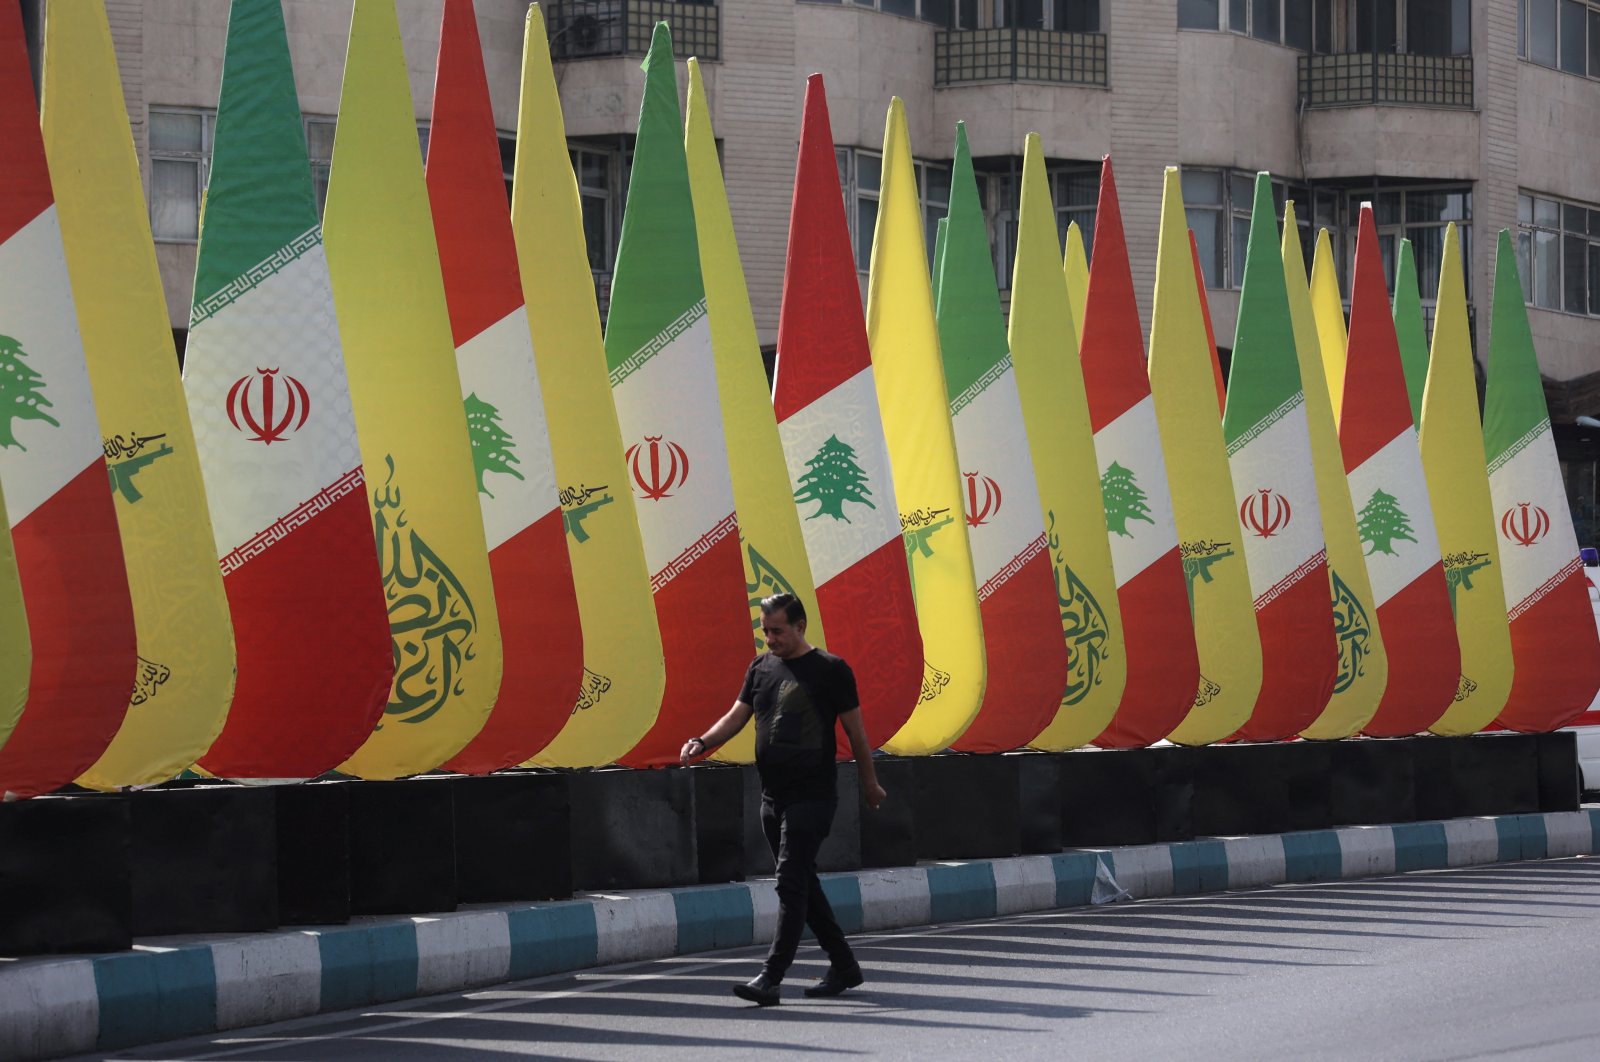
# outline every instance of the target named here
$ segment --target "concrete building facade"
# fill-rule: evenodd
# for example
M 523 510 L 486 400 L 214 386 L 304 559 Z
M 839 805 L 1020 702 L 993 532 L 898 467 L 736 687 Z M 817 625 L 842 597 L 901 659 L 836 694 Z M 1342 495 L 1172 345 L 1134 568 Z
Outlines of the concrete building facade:
M 1425 302 L 1431 304 L 1445 223 L 1463 228 L 1478 359 L 1486 357 L 1496 233 L 1514 231 L 1532 326 L 1583 544 L 1600 541 L 1594 502 L 1600 436 L 1575 422 L 1600 415 L 1600 0 L 719 0 L 546 0 L 545 9 L 597 282 L 604 299 L 620 222 L 643 76 L 637 66 L 656 18 L 670 20 L 680 56 L 701 55 L 761 342 L 775 342 L 804 76 L 823 73 L 860 268 L 870 247 L 885 110 L 891 94 L 905 99 L 931 233 L 947 196 L 955 121 L 965 120 L 981 176 L 1000 281 L 1007 286 L 1022 137 L 1037 130 L 1049 155 L 1061 226 L 1074 219 L 1092 234 L 1099 158 L 1113 155 L 1140 307 L 1149 320 L 1163 166 L 1182 165 L 1189 220 L 1199 239 L 1220 345 L 1231 345 L 1253 173 L 1270 169 L 1296 207 L 1308 243 L 1316 227 L 1330 228 L 1345 285 L 1360 202 L 1373 201 L 1390 269 L 1401 237 L 1414 243 Z M 185 327 L 194 263 L 194 233 L 221 73 L 228 0 L 107 0 L 175 330 Z M 351 0 L 283 0 L 314 165 L 326 179 Z M 524 0 L 475 0 L 496 114 L 508 150 L 514 139 Z M 442 0 L 397 0 L 423 145 Z M 36 42 L 49 0 L 18 0 Z

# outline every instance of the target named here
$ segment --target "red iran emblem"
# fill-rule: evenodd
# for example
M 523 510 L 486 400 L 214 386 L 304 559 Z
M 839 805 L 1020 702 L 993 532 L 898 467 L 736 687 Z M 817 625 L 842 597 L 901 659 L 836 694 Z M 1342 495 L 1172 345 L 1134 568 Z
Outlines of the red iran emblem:
M 683 447 L 660 436 L 645 436 L 643 444 L 635 443 L 624 452 L 632 478 L 643 499 L 658 500 L 668 497 L 686 482 L 689 471 L 689 458 Z
M 1508 509 L 1501 517 L 1500 526 L 1502 533 L 1509 539 L 1522 546 L 1531 546 L 1541 541 L 1550 529 L 1550 519 L 1546 509 L 1524 501 Z
M 248 439 L 269 445 L 275 441 L 286 441 L 287 435 L 303 427 L 309 414 L 310 402 L 307 390 L 296 378 L 286 375 L 279 378 L 279 369 L 258 369 L 257 376 L 243 376 L 231 386 L 226 400 L 227 414 L 231 424 L 241 432 L 254 432 Z
M 1246 498 L 1240 507 L 1239 514 L 1242 525 L 1260 538 L 1267 539 L 1286 528 L 1292 517 L 1292 508 L 1289 500 L 1280 494 L 1274 494 L 1271 488 L 1261 488 Z
M 992 478 L 976 472 L 962 473 L 966 480 L 967 502 L 967 523 L 972 527 L 982 526 L 992 516 L 997 514 L 1002 504 L 1002 492 L 997 482 Z

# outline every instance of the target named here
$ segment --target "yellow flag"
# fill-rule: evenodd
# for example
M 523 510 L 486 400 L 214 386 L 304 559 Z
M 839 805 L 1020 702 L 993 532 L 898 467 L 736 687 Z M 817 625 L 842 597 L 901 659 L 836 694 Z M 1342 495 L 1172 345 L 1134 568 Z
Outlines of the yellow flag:
M 1339 423 L 1344 387 L 1347 341 L 1346 320 L 1328 231 L 1324 228 L 1318 234 L 1310 283 L 1310 297 L 1323 374 L 1329 391 L 1335 425 Z
M 1148 366 L 1148 370 L 1166 463 L 1202 674 L 1193 708 L 1168 738 L 1177 744 L 1198 745 L 1226 739 L 1249 720 L 1263 681 L 1262 648 L 1220 412 L 1215 399 L 1214 372 L 1189 242 L 1177 167 L 1166 168 Z
M 30 632 L 3 493 L 0 493 L 0 749 L 4 744 L 22 715 L 27 699 L 32 663 Z
M 1075 345 L 1082 333 L 1086 308 L 1089 277 L 1088 260 L 1081 230 L 1077 222 L 1071 222 L 1067 230 L 1064 255 L 1064 273 L 1067 286 L 1067 296 L 1073 320 Z
M 1432 343 L 1422 407 L 1420 447 L 1460 645 L 1463 672 L 1453 704 L 1430 729 L 1439 735 L 1473 734 L 1494 720 L 1506 705 L 1512 683 L 1514 667 L 1493 504 L 1488 481 L 1484 439 L 1480 420 L 1457 226 L 1452 222 L 1446 229 Z
M 754 652 L 766 647 L 760 633 L 760 599 L 776 593 L 793 593 L 808 606 L 807 641 L 820 648 L 827 647 L 810 566 L 789 481 L 715 143 L 709 103 L 697 60 L 690 58 L 686 116 L 686 149 L 723 419 L 752 620 Z M 717 758 L 732 762 L 752 762 L 754 751 L 754 728 L 747 728 L 720 749 Z
M 978 596 L 961 492 L 961 482 L 932 296 L 922 213 L 902 100 L 892 98 L 885 129 L 880 206 L 875 230 L 867 304 L 868 339 L 924 647 L 924 679 L 921 697 L 910 719 L 883 748 L 897 755 L 919 755 L 941 750 L 957 739 L 976 716 L 984 694 L 986 662 Z
M 665 683 L 665 665 L 650 581 L 607 370 L 593 281 L 584 240 L 579 192 L 569 155 L 542 12 L 537 3 L 529 9 L 525 31 L 512 215 L 537 367 L 543 391 L 584 639 L 585 670 L 571 720 L 532 762 L 544 766 L 580 767 L 609 763 L 628 752 L 656 721 Z
M 1374 716 L 1387 686 L 1388 664 L 1346 474 L 1318 336 L 1321 319 L 1314 317 L 1293 203 L 1288 202 L 1283 229 L 1282 251 L 1293 329 L 1305 398 L 1314 469 L 1326 544 L 1335 630 L 1339 643 L 1339 666 L 1330 703 L 1302 736 L 1333 740 L 1356 733 Z M 1333 309 L 1341 338 L 1344 326 L 1335 286 Z M 1339 347 L 1342 373 L 1343 346 Z
M 502 645 L 447 306 L 416 132 L 408 76 L 393 0 L 357 0 L 353 14 L 324 224 L 324 237 L 389 614 L 397 671 L 382 723 L 339 770 L 366 778 L 388 778 L 431 770 L 458 753 L 482 729 L 496 700 L 502 672 Z
M 1067 272 L 1058 267 L 1061 252 L 1040 137 L 1030 132 L 1026 142 L 1008 334 L 1055 574 L 1063 628 L 1069 652 L 1069 676 L 1055 720 L 1030 744 L 1056 752 L 1088 744 L 1103 732 L 1117 711 L 1126 682 L 1126 656 L 1122 646 L 1121 615 L 1100 488 L 1100 476 L 1084 384 L 1077 357 L 1078 329 L 1073 317 L 1083 311 L 1069 301 L 1070 248 Z
M 42 125 L 84 346 L 115 502 L 133 604 L 139 657 L 130 708 L 114 741 L 78 781 L 98 790 L 157 783 L 173 777 L 204 754 L 222 727 L 234 689 L 234 653 L 231 619 L 216 558 L 209 513 L 149 225 L 111 34 L 101 3 L 53 4 L 47 20 Z

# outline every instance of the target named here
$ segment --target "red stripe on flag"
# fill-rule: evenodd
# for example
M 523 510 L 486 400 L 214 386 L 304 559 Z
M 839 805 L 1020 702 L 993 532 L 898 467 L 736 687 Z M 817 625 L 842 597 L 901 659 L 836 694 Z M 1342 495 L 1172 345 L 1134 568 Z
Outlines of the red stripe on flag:
M 1097 433 L 1150 394 L 1142 330 L 1132 279 L 1110 156 L 1104 158 L 1080 353 L 1093 430 Z
M 4 241 L 29 223 L 52 204 L 53 198 L 19 6 L 5 3 L 0 13 L 0 142 L 6 146 L 0 153 L 0 242 Z
M 1450 706 L 1458 688 L 1461 669 L 1459 646 L 1442 563 L 1436 563 L 1377 609 L 1378 621 L 1388 659 L 1388 684 L 1376 713 L 1363 732 L 1370 736 L 1401 736 L 1419 733 L 1436 723 Z
M 1286 740 L 1315 722 L 1331 698 L 1338 667 L 1338 645 L 1329 600 L 1329 577 L 1324 559 L 1294 583 L 1279 590 L 1273 600 L 1256 614 L 1262 649 L 1262 685 L 1250 717 L 1235 736 L 1248 741 Z
M 1508 703 L 1495 723 L 1518 731 L 1543 732 L 1569 725 L 1585 711 L 1600 686 L 1600 645 L 1584 572 L 1579 568 L 1519 615 L 1510 625 L 1515 671 Z
M 1117 590 L 1122 614 L 1127 682 L 1113 722 L 1094 743 L 1107 749 L 1146 746 L 1167 736 L 1184 719 L 1193 706 L 1200 678 L 1198 653 L 1190 621 L 1186 586 L 1180 554 L 1175 547 Z
M 854 670 L 868 743 L 876 749 L 896 734 L 910 718 L 920 695 L 923 673 L 923 649 L 909 578 L 903 540 L 897 536 L 817 589 L 818 608 L 826 623 L 828 650 L 849 662 Z M 850 758 L 849 746 L 841 734 L 838 745 L 841 758 Z
M 1354 471 L 1398 436 L 1414 426 L 1371 207 L 1362 206 L 1354 269 L 1346 367 L 1339 428 L 1340 445 L 1347 474 Z

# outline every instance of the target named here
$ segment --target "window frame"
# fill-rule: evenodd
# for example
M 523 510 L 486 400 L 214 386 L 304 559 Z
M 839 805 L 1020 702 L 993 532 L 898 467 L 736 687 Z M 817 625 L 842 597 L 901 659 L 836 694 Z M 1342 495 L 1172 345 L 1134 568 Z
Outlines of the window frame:
M 1517 56 L 1522 61 L 1561 73 L 1593 80 L 1600 80 L 1600 0 L 1517 0 Z M 1551 18 L 1548 60 L 1543 56 L 1535 54 L 1538 44 L 1534 31 L 1535 12 L 1539 7 L 1548 12 Z M 1573 45 L 1567 40 L 1568 14 L 1575 11 L 1585 37 L 1581 44 Z M 1572 69 L 1566 62 L 1570 50 L 1583 61 L 1584 70 Z
M 1531 308 L 1584 317 L 1600 317 L 1600 204 L 1540 193 L 1519 187 L 1516 233 L 1516 252 L 1525 305 Z M 1555 257 L 1553 282 L 1549 286 L 1553 306 L 1539 299 L 1539 271 L 1534 267 L 1539 237 L 1546 237 Z M 1577 267 L 1584 282 L 1584 309 L 1572 309 L 1567 304 L 1573 278 L 1569 252 L 1575 242 L 1583 251 L 1583 260 Z M 1580 230 L 1568 224 L 1574 211 L 1584 213 L 1585 226 Z M 1541 207 L 1549 208 L 1554 222 L 1540 220 Z
M 149 175 L 147 186 L 147 214 L 154 243 L 162 244 L 191 245 L 198 244 L 202 207 L 209 180 L 213 151 L 216 111 L 210 108 L 160 105 L 149 105 L 147 115 L 146 140 Z M 157 162 L 193 165 L 196 177 L 196 192 L 193 205 L 195 234 L 191 236 L 168 235 L 157 231 L 155 173 Z M 148 134 L 156 115 L 177 115 L 198 117 L 200 121 L 200 147 L 195 152 L 156 148 Z

